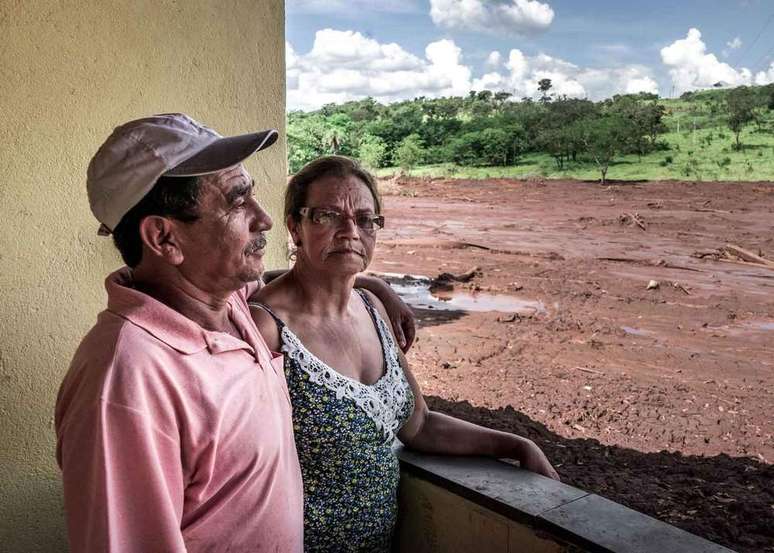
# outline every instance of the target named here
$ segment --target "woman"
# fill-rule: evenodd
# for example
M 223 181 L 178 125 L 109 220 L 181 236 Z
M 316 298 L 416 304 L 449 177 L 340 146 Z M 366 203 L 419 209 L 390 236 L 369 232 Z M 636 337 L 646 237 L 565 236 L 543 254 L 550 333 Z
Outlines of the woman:
M 371 293 L 354 289 L 355 276 L 367 268 L 373 253 L 378 229 L 384 224 L 374 178 L 351 159 L 333 155 L 311 162 L 290 180 L 285 200 L 285 219 L 296 249 L 295 267 L 263 288 L 252 314 L 269 346 L 285 353 L 285 371 L 293 409 L 295 438 L 304 481 L 305 503 L 305 551 L 388 551 L 396 518 L 399 466 L 391 447 L 395 435 L 409 448 L 429 453 L 517 458 L 523 467 L 553 478 L 559 478 L 540 449 L 530 440 L 478 426 L 429 410 L 401 351 L 396 345 L 383 304 Z

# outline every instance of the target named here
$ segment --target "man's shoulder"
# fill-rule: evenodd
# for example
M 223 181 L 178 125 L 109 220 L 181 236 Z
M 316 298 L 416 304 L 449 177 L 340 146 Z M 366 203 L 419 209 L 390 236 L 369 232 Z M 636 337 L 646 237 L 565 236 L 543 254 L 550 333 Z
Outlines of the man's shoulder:
M 170 348 L 151 334 L 129 320 L 109 311 L 103 311 L 99 316 L 97 322 L 84 337 L 74 355 L 69 368 L 62 382 L 57 403 L 57 424 L 63 423 L 66 415 L 70 418 L 78 413 L 93 410 L 98 404 L 106 402 L 143 412 L 149 399 L 158 408 L 170 403 L 171 398 L 163 399 L 170 395 L 170 380 L 164 376 L 170 368 Z
M 129 354 L 137 354 L 163 344 L 160 340 L 146 330 L 120 314 L 105 310 L 99 314 L 97 321 L 83 338 L 74 357 L 97 358 L 108 357 L 113 359 L 117 356 Z
M 103 311 L 99 316 L 97 322 L 84 337 L 76 351 L 63 385 L 67 386 L 69 381 L 77 381 L 89 388 L 101 397 L 108 397 L 123 385 L 133 386 L 150 375 L 169 365 L 170 356 L 175 356 L 174 350 L 149 332 L 125 318 L 109 311 Z

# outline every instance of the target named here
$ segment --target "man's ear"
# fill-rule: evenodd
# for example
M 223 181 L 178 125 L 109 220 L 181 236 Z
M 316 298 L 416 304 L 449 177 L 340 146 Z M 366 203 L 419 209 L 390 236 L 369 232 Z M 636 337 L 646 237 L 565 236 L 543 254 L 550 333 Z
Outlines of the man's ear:
M 286 220 L 286 225 L 289 231 L 291 237 L 295 246 L 297 247 L 301 246 L 299 223 L 296 221 L 292 215 L 289 215 Z
M 176 232 L 177 228 L 173 221 L 167 217 L 157 216 L 146 216 L 140 223 L 139 228 L 140 236 L 146 249 L 150 254 L 163 259 L 168 263 L 175 266 L 179 265 L 183 262 L 184 258 Z

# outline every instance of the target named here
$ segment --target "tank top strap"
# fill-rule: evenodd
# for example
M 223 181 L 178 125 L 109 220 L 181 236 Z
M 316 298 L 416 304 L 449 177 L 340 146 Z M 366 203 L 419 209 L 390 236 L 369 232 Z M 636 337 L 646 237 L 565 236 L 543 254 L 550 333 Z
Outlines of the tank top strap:
M 364 290 L 356 287 L 356 291 L 360 296 L 363 301 L 370 316 L 373 324 L 376 329 L 377 333 L 382 340 L 383 338 L 380 326 L 378 323 L 378 313 L 372 301 Z
M 273 318 L 277 326 L 281 338 L 283 329 L 287 326 L 285 322 L 278 316 L 274 313 L 272 309 L 267 306 L 266 304 L 258 302 L 248 302 L 248 306 L 250 307 L 263 309 L 265 311 Z

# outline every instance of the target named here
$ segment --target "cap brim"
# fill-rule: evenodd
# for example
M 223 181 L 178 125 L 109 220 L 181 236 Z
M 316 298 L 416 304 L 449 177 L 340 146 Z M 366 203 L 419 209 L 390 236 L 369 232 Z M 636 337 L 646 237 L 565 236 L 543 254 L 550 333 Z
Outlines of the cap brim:
M 270 129 L 255 133 L 223 138 L 217 140 L 187 160 L 164 173 L 169 176 L 196 176 L 208 174 L 232 167 L 245 160 L 253 154 L 274 144 L 278 137 L 278 130 Z

